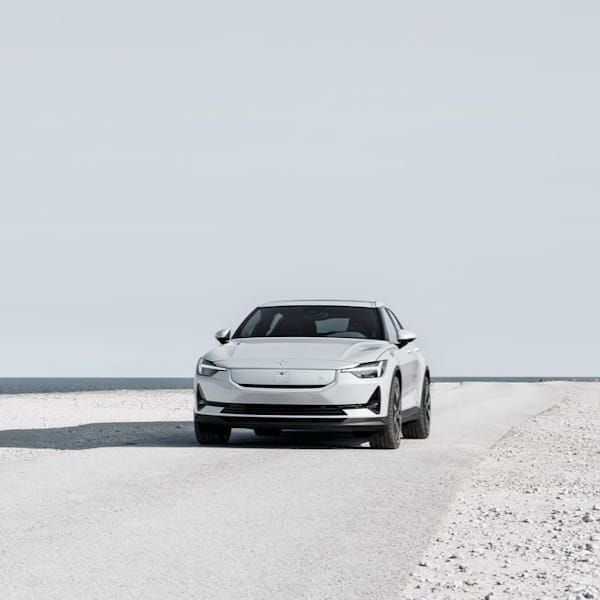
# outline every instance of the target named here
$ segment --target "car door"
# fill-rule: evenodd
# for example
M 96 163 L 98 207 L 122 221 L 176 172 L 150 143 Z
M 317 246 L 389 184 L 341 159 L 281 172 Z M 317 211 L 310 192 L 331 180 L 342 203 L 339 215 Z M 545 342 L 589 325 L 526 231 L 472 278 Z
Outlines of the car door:
M 415 341 L 412 341 L 398 349 L 398 355 L 402 358 L 403 392 L 403 407 L 404 409 L 419 405 L 420 401 L 419 394 L 419 376 L 420 372 L 419 349 Z M 384 311 L 391 322 L 393 326 L 396 339 L 399 339 L 400 331 L 403 327 L 392 310 L 386 307 Z

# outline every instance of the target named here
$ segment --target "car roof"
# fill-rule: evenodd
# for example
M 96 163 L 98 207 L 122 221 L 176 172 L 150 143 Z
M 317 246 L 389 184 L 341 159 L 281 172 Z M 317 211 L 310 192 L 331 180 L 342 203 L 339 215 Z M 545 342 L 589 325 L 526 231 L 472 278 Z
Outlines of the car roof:
M 285 300 L 265 302 L 259 305 L 259 307 L 290 306 L 302 305 L 319 306 L 343 306 L 366 307 L 374 308 L 383 306 L 382 302 L 375 301 L 353 300 L 327 299 L 301 299 L 297 300 Z

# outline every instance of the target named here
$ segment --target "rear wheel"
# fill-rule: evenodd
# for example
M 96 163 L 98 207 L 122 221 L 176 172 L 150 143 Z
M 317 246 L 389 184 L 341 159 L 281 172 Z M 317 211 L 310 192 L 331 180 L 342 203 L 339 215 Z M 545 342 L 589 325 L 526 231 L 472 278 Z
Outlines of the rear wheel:
M 213 427 L 209 427 L 195 420 L 194 425 L 197 442 L 202 445 L 213 445 L 226 444 L 230 438 L 231 429 L 229 428 L 218 429 Z
M 391 386 L 388 407 L 388 413 L 384 429 L 372 435 L 369 440 L 371 447 L 379 449 L 395 449 L 399 447 L 401 438 L 402 428 L 401 405 L 401 397 L 400 382 L 398 377 L 394 376 Z
M 254 428 L 254 433 L 258 436 L 273 436 L 281 434 L 281 430 L 279 429 L 268 429 L 256 428 L 255 430 Z
M 404 424 L 402 428 L 404 438 L 423 439 L 428 437 L 430 432 L 431 412 L 430 381 L 429 376 L 425 375 L 423 382 L 422 388 L 421 405 L 419 409 L 419 413 L 417 419 Z

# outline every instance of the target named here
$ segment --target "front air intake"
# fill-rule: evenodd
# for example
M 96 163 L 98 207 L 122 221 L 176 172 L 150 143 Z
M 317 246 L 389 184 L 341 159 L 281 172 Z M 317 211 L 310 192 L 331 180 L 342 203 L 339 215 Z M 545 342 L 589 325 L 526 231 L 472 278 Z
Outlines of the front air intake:
M 206 405 L 206 400 L 204 396 L 201 388 L 199 384 L 196 387 L 196 397 L 197 409 L 199 410 L 204 406 Z
M 283 405 L 275 404 L 227 404 L 222 410 L 220 414 L 230 414 L 243 415 L 247 414 L 254 415 L 269 415 L 302 416 L 306 415 L 315 416 L 325 416 L 338 415 L 342 416 L 347 415 L 341 407 L 330 405 L 291 405 L 287 404 Z
M 379 414 L 381 409 L 381 393 L 379 385 L 369 399 L 367 403 L 366 407 L 374 413 Z

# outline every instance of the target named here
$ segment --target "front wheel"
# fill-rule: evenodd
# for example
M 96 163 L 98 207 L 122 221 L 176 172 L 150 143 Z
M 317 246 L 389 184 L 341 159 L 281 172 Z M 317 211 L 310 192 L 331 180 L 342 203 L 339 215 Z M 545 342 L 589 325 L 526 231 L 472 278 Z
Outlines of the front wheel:
M 231 432 L 231 428 L 216 429 L 213 427 L 209 427 L 195 420 L 194 424 L 195 434 L 198 443 L 202 445 L 222 445 L 228 442 Z
M 428 437 L 430 433 L 431 413 L 430 379 L 427 373 L 424 378 L 422 387 L 421 404 L 419 410 L 417 419 L 404 424 L 403 427 L 403 435 L 405 438 L 420 439 L 424 439 Z
M 394 376 L 391 386 L 388 407 L 388 412 L 384 429 L 372 435 L 369 440 L 371 448 L 382 449 L 394 449 L 398 448 L 400 444 L 402 428 L 401 405 L 401 395 L 400 382 L 398 377 Z

